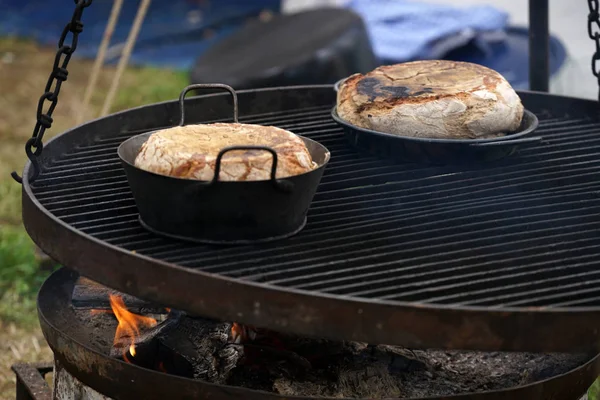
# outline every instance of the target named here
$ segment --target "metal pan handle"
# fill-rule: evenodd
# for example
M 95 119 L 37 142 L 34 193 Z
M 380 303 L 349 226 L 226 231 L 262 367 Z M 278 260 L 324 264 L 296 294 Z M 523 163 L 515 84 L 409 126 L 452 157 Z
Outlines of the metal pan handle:
M 180 113 L 180 117 L 181 115 L 179 126 L 185 126 L 185 111 L 184 100 L 187 93 L 193 90 L 202 89 L 214 88 L 227 90 L 231 94 L 233 98 L 233 119 L 236 124 L 238 121 L 238 102 L 237 95 L 234 89 L 228 85 L 222 84 L 194 84 L 188 86 L 184 88 L 179 97 Z
M 471 147 L 485 147 L 494 146 L 513 145 L 517 144 L 536 143 L 542 141 L 542 137 L 536 136 L 538 137 L 532 137 L 515 139 L 511 140 L 502 140 L 480 143 L 475 143 L 468 145 Z
M 266 146 L 261 146 L 242 145 L 238 146 L 232 146 L 221 149 L 217 156 L 215 164 L 214 176 L 211 183 L 219 182 L 219 177 L 222 159 L 225 154 L 230 151 L 241 150 L 260 150 L 269 152 L 272 156 L 273 160 L 270 175 L 270 179 L 277 188 L 286 191 L 291 191 L 293 188 L 293 183 L 286 181 L 276 179 L 276 175 L 278 157 L 275 150 Z

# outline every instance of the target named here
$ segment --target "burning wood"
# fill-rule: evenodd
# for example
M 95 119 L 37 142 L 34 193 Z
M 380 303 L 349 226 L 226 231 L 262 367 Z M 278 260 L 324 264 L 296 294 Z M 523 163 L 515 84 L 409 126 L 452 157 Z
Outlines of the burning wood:
M 118 321 L 110 354 L 111 357 L 120 358 L 127 362 L 158 370 L 217 383 L 223 383 L 228 379 L 230 371 L 237 366 L 243 355 L 243 349 L 238 343 L 254 335 L 248 329 L 237 324 L 227 323 L 198 318 L 189 318 L 182 312 L 166 309 L 169 313 L 162 322 L 152 317 L 140 315 L 130 312 L 121 297 L 110 293 L 109 298 L 111 310 L 95 309 L 91 310 L 92 315 L 112 314 Z
M 141 330 L 149 330 L 157 325 L 157 321 L 153 318 L 137 315 L 128 311 L 121 297 L 116 295 L 110 294 L 110 302 L 111 308 L 118 322 L 113 345 L 113 349 L 120 351 L 124 359 L 129 362 L 128 357 L 128 353 L 135 358 L 136 352 L 135 348 L 136 340 L 139 341 Z M 129 342 L 128 348 L 123 346 L 124 342 Z
M 173 353 L 187 361 L 192 367 L 193 377 L 215 383 L 225 383 L 229 377 L 230 373 L 240 362 L 243 357 L 243 347 L 232 342 L 230 334 L 233 323 L 222 322 L 199 318 L 191 318 L 187 317 L 181 319 L 176 330 L 172 331 L 160 339 L 163 346 Z

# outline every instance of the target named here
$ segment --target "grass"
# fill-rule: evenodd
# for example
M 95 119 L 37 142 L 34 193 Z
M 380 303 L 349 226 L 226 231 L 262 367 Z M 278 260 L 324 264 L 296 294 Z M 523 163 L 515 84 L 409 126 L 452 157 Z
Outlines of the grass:
M 0 276 L 0 319 L 4 324 L 13 323 L 25 327 L 33 327 L 37 322 L 35 300 L 35 294 L 48 273 L 41 270 L 34 249 L 34 244 L 24 230 L 19 226 L 3 225 L 0 230 Z
M 51 360 L 51 353 L 45 344 L 37 323 L 35 295 L 39 287 L 45 278 L 47 273 L 41 271 L 34 250 L 34 244 L 22 228 L 18 226 L 2 225 L 0 229 L 0 377 L 0 399 L 14 399 L 14 388 L 15 378 L 9 367 L 16 362 L 33 362 L 45 360 Z
M 588 392 L 588 400 L 600 400 L 600 379 L 599 377 Z
M 0 38 L 0 133 L 0 238 L 0 400 L 15 399 L 14 385 L 16 380 L 9 366 L 17 362 L 50 361 L 52 357 L 39 329 L 35 300 L 37 290 L 48 274 L 40 269 L 40 260 L 36 257 L 35 247 L 23 228 L 21 220 L 21 187 L 9 177 L 12 170 L 21 172 L 26 160 L 24 149 L 25 141 L 30 137 L 35 121 L 35 111 L 53 63 L 55 49 L 40 47 L 31 42 L 12 38 Z M 97 117 L 113 77 L 114 68 L 106 67 L 99 77 L 97 89 L 89 109 L 83 109 L 81 104 L 92 61 L 73 58 L 69 66 L 69 75 L 60 92 L 58 105 L 53 115 L 54 121 L 53 127 L 46 133 L 44 141 L 75 125 L 78 118 L 82 113 L 87 120 Z M 181 89 L 188 84 L 187 73 L 151 68 L 129 68 L 122 77 L 119 92 L 111 112 L 146 104 L 177 98 Z

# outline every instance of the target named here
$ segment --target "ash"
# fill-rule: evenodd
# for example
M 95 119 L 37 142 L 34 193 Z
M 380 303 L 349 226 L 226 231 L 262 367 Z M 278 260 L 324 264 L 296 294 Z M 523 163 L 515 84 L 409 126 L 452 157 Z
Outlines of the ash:
M 171 360 L 175 354 L 180 361 L 166 365 L 187 365 L 183 368 L 167 368 L 168 373 L 211 382 L 277 393 L 286 396 L 381 399 L 391 397 L 400 398 L 442 396 L 505 389 L 549 378 L 567 372 L 589 360 L 588 354 L 550 354 L 426 350 L 411 350 L 396 346 L 376 345 L 354 342 L 337 342 L 320 339 L 314 339 L 258 329 L 253 337 L 237 345 L 231 338 L 232 323 L 179 315 L 177 323 L 170 323 L 168 330 L 164 326 L 168 319 L 157 327 L 156 334 L 146 333 L 141 337 L 145 343 L 158 342 L 158 346 L 150 346 L 139 343 L 139 352 L 160 347 L 162 355 L 167 351 Z M 93 317 L 95 334 L 91 341 L 110 355 L 112 350 L 109 338 L 117 326 L 113 316 L 106 314 Z M 81 318 L 92 323 L 88 312 L 80 312 Z M 148 362 L 144 367 L 150 368 L 157 363 Z

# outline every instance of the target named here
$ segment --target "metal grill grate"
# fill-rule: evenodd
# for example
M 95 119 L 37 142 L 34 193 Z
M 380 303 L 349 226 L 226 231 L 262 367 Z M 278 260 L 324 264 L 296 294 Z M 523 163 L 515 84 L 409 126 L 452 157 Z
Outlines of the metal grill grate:
M 600 182 L 596 177 L 600 170 L 600 122 L 586 118 L 540 116 L 539 134 L 546 139 L 542 144 L 523 148 L 519 156 L 481 168 L 403 165 L 360 155 L 347 145 L 340 129 L 329 116 L 331 107 L 327 106 L 240 117 L 240 121 L 279 126 L 323 143 L 331 150 L 332 157 L 310 211 L 306 228 L 298 235 L 290 239 L 265 245 L 219 248 L 182 243 L 150 234 L 139 226 L 135 205 L 116 153 L 118 143 L 139 131 L 101 138 L 61 155 L 48 164 L 32 189 L 37 199 L 52 213 L 76 228 L 108 243 L 168 262 L 217 274 L 279 286 L 353 297 L 451 305 L 497 307 L 577 307 L 600 306 L 600 270 L 597 263 L 600 252 Z

